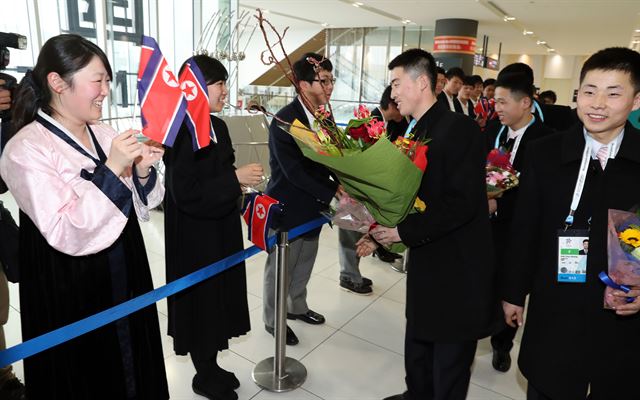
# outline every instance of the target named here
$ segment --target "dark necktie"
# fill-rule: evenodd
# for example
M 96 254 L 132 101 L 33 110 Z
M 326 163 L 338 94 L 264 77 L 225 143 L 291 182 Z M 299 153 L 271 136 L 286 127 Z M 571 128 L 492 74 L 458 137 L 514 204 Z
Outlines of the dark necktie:
M 510 138 L 505 142 L 504 146 L 507 151 L 511 151 L 515 142 L 515 138 Z

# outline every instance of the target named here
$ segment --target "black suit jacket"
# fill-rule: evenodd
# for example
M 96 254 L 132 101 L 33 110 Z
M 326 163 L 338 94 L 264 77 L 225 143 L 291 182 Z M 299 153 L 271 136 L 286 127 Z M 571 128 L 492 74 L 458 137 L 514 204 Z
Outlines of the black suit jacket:
M 496 199 L 497 205 L 497 213 L 492 216 L 491 221 L 495 244 L 496 254 L 496 264 L 498 271 L 498 281 L 501 285 L 504 284 L 502 271 L 506 268 L 506 254 L 510 233 L 510 226 L 516 203 L 519 187 L 516 187 L 503 193 L 501 197 Z M 542 124 L 538 118 L 534 123 L 526 129 L 522 137 L 514 162 L 514 169 L 522 174 L 524 166 L 524 160 L 526 151 L 531 142 L 554 132 L 551 129 Z M 502 127 L 501 123 L 497 125 L 491 125 L 491 131 L 486 132 L 488 139 L 488 148 L 490 152 L 495 146 L 495 141 L 498 134 Z M 499 146 L 505 146 L 508 136 L 508 127 L 505 127 L 504 131 L 500 137 Z
M 457 112 L 458 113 L 463 113 L 462 105 L 461 104 L 459 100 L 455 97 L 453 98 L 454 110 L 450 110 L 450 107 L 447 96 L 443 90 L 437 97 L 438 101 L 442 103 L 448 110 Z
M 324 166 L 305 157 L 291 135 L 280 128 L 274 117 L 269 129 L 269 141 L 271 178 L 267 187 L 266 193 L 284 204 L 284 213 L 276 222 L 274 228 L 282 230 L 289 230 L 301 224 L 320 216 L 319 212 L 327 207 L 336 192 L 338 185 L 337 180 L 332 180 L 330 171 Z M 297 119 L 309 128 L 310 125 L 300 101 L 296 98 L 275 115 L 286 122 L 292 122 Z M 320 228 L 308 233 L 314 235 L 319 234 Z
M 470 100 L 468 100 L 467 103 L 468 116 L 473 119 L 475 120 L 476 117 L 473 102 Z M 456 97 L 455 101 L 456 100 L 459 102 Z M 460 103 L 462 107 L 463 107 L 461 103 Z
M 640 175 L 640 132 L 627 122 L 623 139 L 616 157 L 608 161 L 606 168 L 603 172 L 597 160 L 591 161 L 581 200 L 575 214 L 574 229 L 590 229 L 589 252 L 587 262 L 587 281 L 583 284 L 557 283 L 557 230 L 562 228 L 570 206 L 585 143 L 582 124 L 568 131 L 548 136 L 531 143 L 525 155 L 525 163 L 512 225 L 512 237 L 505 276 L 509 284 L 502 288 L 505 300 L 513 304 L 524 305 L 525 296 L 530 293 L 528 314 L 519 359 L 520 369 L 529 382 L 546 395 L 555 399 L 569 399 L 565 382 L 593 382 L 592 390 L 610 390 L 603 398 L 621 398 L 631 382 L 637 381 L 637 368 L 629 368 L 637 359 L 640 349 L 640 314 L 621 318 L 611 311 L 603 309 L 604 286 L 598 279 L 598 273 L 607 269 L 607 227 L 608 209 L 628 210 L 640 202 L 640 185 L 636 184 Z
M 485 180 L 486 151 L 483 138 L 476 123 L 465 116 L 450 111 L 440 102 L 436 102 L 416 124 L 416 137 L 432 138 L 427 152 L 428 164 L 417 195 L 426 203 L 426 211 L 422 214 L 411 214 L 397 226 L 402 241 L 410 247 L 407 281 L 407 298 L 406 313 L 409 329 L 413 329 L 416 336 L 431 341 L 461 341 L 478 339 L 493 333 L 499 320 L 498 296 L 494 291 L 494 276 L 493 245 L 488 214 Z

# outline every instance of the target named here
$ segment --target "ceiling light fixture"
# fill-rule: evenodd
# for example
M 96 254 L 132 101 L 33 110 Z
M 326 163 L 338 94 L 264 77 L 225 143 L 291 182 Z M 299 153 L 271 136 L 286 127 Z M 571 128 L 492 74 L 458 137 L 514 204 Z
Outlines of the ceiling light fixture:
M 548 43 L 545 41 L 541 41 L 539 40 L 535 43 L 538 45 L 545 45 Z
M 325 22 L 321 24 L 321 26 L 326 27 L 330 26 L 329 25 L 329 24 Z
M 640 29 L 635 29 L 635 33 L 640 33 Z
M 523 35 L 527 36 L 528 35 L 533 35 L 534 33 L 535 32 L 531 31 L 524 30 L 523 33 Z
M 514 17 L 505 15 L 503 19 L 506 22 L 513 21 L 517 19 Z
M 549 48 L 548 47 L 547 52 L 555 52 L 555 49 L 551 48 Z
M 412 22 L 411 20 L 407 19 L 403 19 L 401 22 L 404 24 L 408 24 Z

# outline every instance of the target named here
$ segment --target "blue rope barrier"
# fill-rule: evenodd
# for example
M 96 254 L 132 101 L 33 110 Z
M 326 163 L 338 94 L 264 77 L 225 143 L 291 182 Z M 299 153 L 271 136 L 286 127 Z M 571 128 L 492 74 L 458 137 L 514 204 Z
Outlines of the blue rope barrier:
M 0 352 L 0 365 L 5 366 L 46 350 L 115 321 L 167 297 L 175 294 L 189 287 L 213 276 L 253 256 L 262 250 L 255 245 L 207 266 L 168 284 L 96 314 L 39 336 Z M 320 227 L 329 220 L 321 217 L 289 230 L 289 241 L 316 228 Z M 277 235 L 271 235 L 267 241 L 269 248 L 275 244 Z

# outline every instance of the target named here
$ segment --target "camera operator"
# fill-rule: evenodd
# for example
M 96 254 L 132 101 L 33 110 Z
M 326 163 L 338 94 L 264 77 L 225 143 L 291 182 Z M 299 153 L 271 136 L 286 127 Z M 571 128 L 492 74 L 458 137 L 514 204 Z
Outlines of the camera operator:
M 9 90 L 5 89 L 4 88 L 5 81 L 1 79 L 0 80 L 0 111 L 4 111 L 10 109 L 11 103 L 11 94 Z
M 0 119 L 2 120 L 0 134 L 3 150 L 8 133 L 11 108 L 11 88 L 15 86 L 15 78 L 6 74 L 0 74 Z M 9 311 L 9 289 L 5 266 L 1 265 L 5 260 L 8 249 L 4 248 L 0 253 L 0 299 L 0 351 L 6 349 L 4 326 L 7 322 Z M 25 388 L 22 382 L 14 375 L 12 365 L 0 368 L 0 400 L 18 400 L 25 399 Z M 22 49 L 26 47 L 26 37 L 14 34 L 0 33 L 0 70 L 5 69 L 9 61 L 9 53 L 7 47 L 13 47 Z M 0 219 L 2 224 L 16 224 L 0 200 Z M 0 177 L 0 195 L 8 190 L 3 180 Z M 4 245 L 14 242 L 4 237 L 0 237 Z M 0 229 L 3 234 L 8 230 Z M 17 268 L 17 265 L 12 265 L 12 268 Z

